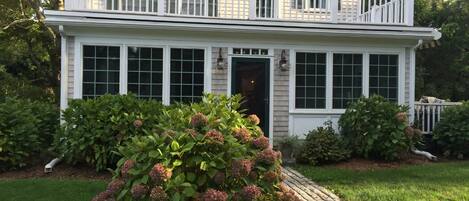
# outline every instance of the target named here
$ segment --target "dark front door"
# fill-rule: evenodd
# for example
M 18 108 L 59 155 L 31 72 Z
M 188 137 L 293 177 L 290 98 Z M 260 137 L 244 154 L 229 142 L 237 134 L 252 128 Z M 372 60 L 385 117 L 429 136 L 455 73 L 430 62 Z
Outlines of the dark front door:
M 232 94 L 240 94 L 245 98 L 241 108 L 246 110 L 246 114 L 256 114 L 260 119 L 260 126 L 268 138 L 269 118 L 269 59 L 261 58 L 232 58 Z

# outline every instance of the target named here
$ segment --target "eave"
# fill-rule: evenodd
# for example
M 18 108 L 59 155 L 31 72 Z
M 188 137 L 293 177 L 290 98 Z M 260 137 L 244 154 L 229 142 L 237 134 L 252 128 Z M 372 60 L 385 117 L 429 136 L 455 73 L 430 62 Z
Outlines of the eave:
M 362 37 L 403 39 L 430 40 L 438 40 L 442 34 L 433 28 L 384 25 L 358 24 L 341 24 L 323 23 L 301 22 L 279 21 L 253 20 L 234 20 L 210 18 L 177 17 L 121 13 L 93 12 L 85 11 L 62 11 L 46 10 L 46 23 L 53 25 L 57 25 L 85 27 L 98 27 L 142 29 L 181 30 L 200 31 L 258 33 L 272 33 L 294 35 L 314 35 L 325 36 L 348 37 Z

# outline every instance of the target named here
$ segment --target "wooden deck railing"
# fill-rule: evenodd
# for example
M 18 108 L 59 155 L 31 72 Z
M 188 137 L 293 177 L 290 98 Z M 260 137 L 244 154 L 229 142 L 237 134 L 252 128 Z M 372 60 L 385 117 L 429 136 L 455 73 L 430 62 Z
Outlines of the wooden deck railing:
M 65 0 L 65 10 L 90 11 L 132 13 L 165 16 L 181 16 L 234 19 L 251 20 L 275 20 L 340 23 L 379 24 L 404 25 L 413 26 L 413 14 L 414 0 Z
M 443 112 L 445 108 L 454 106 L 462 104 L 463 103 L 458 102 L 454 102 L 434 103 L 427 103 L 415 102 L 415 122 L 425 135 L 426 134 L 431 134 L 436 124 L 440 121 L 441 117 L 441 113 Z

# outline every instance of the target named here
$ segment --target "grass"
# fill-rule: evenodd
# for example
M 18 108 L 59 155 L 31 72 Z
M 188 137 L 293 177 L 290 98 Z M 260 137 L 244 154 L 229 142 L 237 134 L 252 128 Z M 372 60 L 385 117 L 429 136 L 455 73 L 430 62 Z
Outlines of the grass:
M 19 179 L 17 180 L 0 180 L 0 200 L 5 201 L 78 201 L 86 201 L 90 200 L 99 192 L 105 188 L 105 182 L 103 181 L 76 180 L 54 179 Z
M 331 190 L 344 200 L 349 201 L 431 201 L 469 201 L 469 162 L 451 162 L 447 163 L 439 163 L 420 165 L 410 165 L 391 169 L 365 170 L 357 171 L 332 167 L 327 167 L 295 166 L 294 168 L 307 177 Z

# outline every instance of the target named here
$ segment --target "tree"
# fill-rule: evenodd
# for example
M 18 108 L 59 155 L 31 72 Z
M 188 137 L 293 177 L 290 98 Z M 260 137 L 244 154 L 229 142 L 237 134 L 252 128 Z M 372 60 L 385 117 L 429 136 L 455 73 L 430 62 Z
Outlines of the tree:
M 416 74 L 417 72 L 416 87 L 416 94 L 417 98 L 423 95 L 435 96 L 445 99 L 449 99 L 453 101 L 469 100 L 469 33 L 469 1 L 465 0 L 415 0 L 415 18 L 416 26 L 431 27 L 438 27 L 443 36 L 439 41 L 439 46 L 425 49 L 417 51 Z
M 56 31 L 46 25 L 44 21 L 45 17 L 43 13 L 43 8 L 57 9 L 58 5 L 58 0 L 2 0 L 0 3 L 0 71 L 8 73 L 21 80 L 27 80 L 33 84 L 48 90 L 57 88 L 58 84 L 58 77 L 60 66 L 58 42 Z

